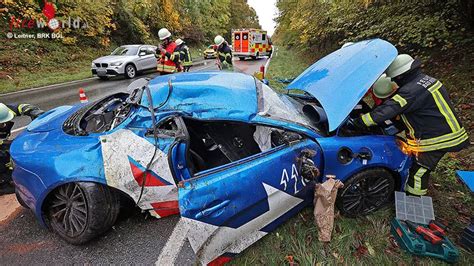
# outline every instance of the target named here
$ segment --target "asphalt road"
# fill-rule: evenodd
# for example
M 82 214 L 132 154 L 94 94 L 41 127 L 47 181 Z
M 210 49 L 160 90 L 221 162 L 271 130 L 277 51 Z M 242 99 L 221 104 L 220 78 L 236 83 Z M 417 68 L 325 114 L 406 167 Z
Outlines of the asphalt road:
M 165 245 L 180 217 L 168 217 L 158 220 L 136 210 L 129 213 L 121 213 L 119 220 L 111 230 L 101 237 L 83 246 L 75 246 L 68 244 L 52 233 L 38 224 L 32 212 L 20 207 L 10 215 L 8 219 L 0 222 L 0 265 L 19 264 L 23 265 L 40 264 L 96 264 L 100 263 L 111 264 L 154 264 L 157 260 L 161 250 Z M 79 100 L 78 91 L 80 87 L 84 88 L 90 102 L 112 93 L 125 90 L 132 81 L 120 78 L 115 78 L 108 81 L 103 81 L 95 79 L 80 83 L 58 86 L 16 94 L 6 95 L 0 95 L 0 102 L 7 103 L 29 103 L 37 105 L 43 109 L 48 110 L 57 106 L 77 104 Z M 234 61 L 235 70 L 251 74 L 259 70 L 260 66 L 265 64 L 266 59 L 262 58 L 257 60 L 239 61 Z M 195 264 L 194 253 L 187 242 L 175 260 L 177 265 L 189 265 Z M 194 67 L 192 71 L 216 70 L 214 60 L 208 60 L 206 65 Z M 27 119 L 18 119 L 15 128 L 20 129 L 29 123 Z M 139 77 L 153 77 L 158 74 L 148 74 Z M 2 203 L 2 197 L 0 197 L 0 206 Z

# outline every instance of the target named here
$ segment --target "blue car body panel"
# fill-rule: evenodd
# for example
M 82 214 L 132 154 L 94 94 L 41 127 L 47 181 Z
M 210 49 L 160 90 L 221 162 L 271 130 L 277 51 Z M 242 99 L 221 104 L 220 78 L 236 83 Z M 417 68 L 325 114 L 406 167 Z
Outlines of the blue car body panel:
M 152 80 L 149 85 L 153 98 L 153 106 L 162 110 L 179 110 L 197 119 L 231 120 L 247 122 L 257 113 L 257 97 L 255 79 L 248 75 L 237 73 L 212 71 L 210 72 L 186 73 L 158 77 Z M 147 95 L 143 95 L 142 101 L 142 105 L 148 106 Z M 169 97 L 170 83 L 172 87 Z
M 322 172 L 325 173 L 321 181 L 325 181 L 327 175 L 332 175 L 343 182 L 356 173 L 365 169 L 379 167 L 387 169 L 398 175 L 400 187 L 398 189 L 403 190 L 403 189 L 411 162 L 410 157 L 408 157 L 399 149 L 393 136 L 372 136 L 342 137 L 336 136 L 317 139 L 323 151 L 325 164 Z M 370 160 L 365 161 L 355 157 L 351 162 L 344 164 L 338 161 L 338 152 L 343 148 L 349 148 L 353 153 L 357 153 L 369 151 L 372 156 Z
M 307 69 L 288 85 L 287 89 L 299 89 L 307 92 L 316 98 L 320 103 L 325 111 L 328 118 L 330 132 L 337 129 L 351 111 L 367 92 L 370 87 L 393 61 L 397 55 L 397 50 L 393 45 L 383 40 L 377 39 L 365 41 L 359 42 L 340 49 L 322 58 Z
M 43 201 L 51 190 L 60 185 L 68 182 L 79 181 L 91 181 L 106 184 L 103 173 L 103 169 L 102 156 L 100 152 L 100 143 L 97 137 L 91 136 L 71 136 L 63 133 L 61 127 L 53 129 L 47 125 L 62 124 L 67 117 L 78 108 L 69 108 L 70 112 L 66 112 L 40 127 L 40 132 L 31 131 L 27 130 L 19 135 L 12 144 L 11 149 L 12 158 L 15 165 L 13 177 L 19 193 L 22 198 L 25 202 L 35 213 L 41 222 L 43 222 L 42 212 L 41 208 Z M 29 128 L 36 128 L 36 126 L 32 126 Z
M 77 181 L 97 182 L 121 190 L 137 202 L 144 173 L 148 176 L 145 193 L 138 207 L 152 211 L 157 218 L 179 212 L 190 231 L 189 238 L 191 245 L 202 263 L 208 263 L 223 254 L 238 253 L 274 229 L 287 219 L 312 202 L 314 182 L 302 178 L 299 158 L 305 149 L 315 151 L 316 155 L 311 159 L 321 172 L 320 181 L 324 181 L 327 175 L 335 175 L 338 180 L 345 181 L 357 172 L 370 168 L 383 167 L 400 176 L 400 183 L 404 184 L 411 161 L 409 157 L 399 151 L 394 136 L 377 136 L 341 137 L 337 135 L 323 136 L 312 128 L 290 121 L 277 120 L 259 114 L 257 82 L 253 77 L 238 73 L 216 72 L 201 72 L 160 76 L 149 82 L 157 124 L 174 118 L 184 123 L 182 118 L 204 121 L 231 121 L 299 133 L 302 139 L 259 152 L 251 156 L 193 174 L 188 168 L 188 141 L 182 136 L 160 135 L 156 141 L 150 134 L 152 121 L 145 92 L 139 105 L 132 107 L 127 119 L 115 128 L 105 133 L 91 133 L 86 136 L 68 135 L 63 130 L 63 124 L 71 115 L 87 105 L 65 106 L 49 111 L 31 123 L 29 127 L 15 139 L 11 147 L 11 154 L 15 165 L 13 177 L 21 197 L 34 212 L 40 221 L 44 223 L 42 207 L 49 193 L 61 184 Z M 328 116 L 331 131 L 338 128 L 370 86 L 385 69 L 397 53 L 392 46 L 381 39 L 355 44 L 339 50 L 317 62 L 292 83 L 289 87 L 306 90 L 319 100 Z M 336 159 L 340 147 L 347 147 L 356 153 L 369 150 L 373 157 L 366 161 L 355 158 L 350 163 L 342 164 Z M 150 159 L 154 160 L 148 174 L 143 171 Z M 152 157 L 156 146 L 157 155 Z
M 245 248 L 276 228 L 284 220 L 300 211 L 304 207 L 312 202 L 314 182 L 303 179 L 300 174 L 297 159 L 303 149 L 311 149 L 317 151 L 317 155 L 313 159 L 316 166 L 320 167 L 322 163 L 322 155 L 320 147 L 314 141 L 307 139 L 290 146 L 284 145 L 233 163 L 232 167 L 228 167 L 201 175 L 185 182 L 179 190 L 179 203 L 183 221 L 192 231 L 188 238 L 201 263 L 207 264 L 220 255 L 226 253 L 239 253 Z

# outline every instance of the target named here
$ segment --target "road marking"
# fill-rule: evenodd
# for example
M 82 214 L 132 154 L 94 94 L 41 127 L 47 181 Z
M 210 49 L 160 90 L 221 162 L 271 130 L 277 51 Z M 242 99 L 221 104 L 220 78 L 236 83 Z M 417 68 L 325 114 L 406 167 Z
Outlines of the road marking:
M 23 126 L 23 127 L 18 128 L 11 131 L 11 133 L 15 133 L 23 130 L 26 128 L 27 128 L 27 126 Z
M 157 261 L 156 260 L 155 265 L 159 266 L 164 265 L 174 265 L 178 255 L 182 248 L 187 238 L 188 230 L 189 232 L 189 227 L 185 225 L 184 221 L 180 218 L 168 240 L 165 245 L 161 251 Z

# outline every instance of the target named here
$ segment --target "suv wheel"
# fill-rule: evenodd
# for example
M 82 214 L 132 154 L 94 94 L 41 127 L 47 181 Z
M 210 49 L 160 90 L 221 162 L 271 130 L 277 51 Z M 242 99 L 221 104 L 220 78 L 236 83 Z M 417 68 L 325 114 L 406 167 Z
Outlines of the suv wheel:
M 136 75 L 136 69 L 132 64 L 128 64 L 125 68 L 125 77 L 131 79 L 135 77 Z

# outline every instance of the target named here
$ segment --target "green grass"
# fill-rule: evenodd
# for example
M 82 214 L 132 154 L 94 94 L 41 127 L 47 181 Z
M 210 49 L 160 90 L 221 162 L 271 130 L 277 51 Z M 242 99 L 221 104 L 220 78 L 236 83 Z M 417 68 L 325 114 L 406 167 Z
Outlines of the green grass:
M 8 40 L 0 48 L 0 93 L 16 91 L 24 89 L 86 78 L 91 77 L 90 67 L 92 60 L 102 55 L 109 53 L 109 49 L 100 49 L 89 47 L 68 46 L 54 40 Z
M 92 60 L 110 53 L 116 46 L 115 44 L 108 48 L 81 47 L 65 45 L 55 40 L 31 40 L 8 40 L 4 42 L 0 48 L 0 94 L 25 89 L 87 78 L 92 77 L 90 67 Z M 200 46 L 190 48 L 194 61 L 203 59 L 198 49 L 204 49 Z
M 278 47 L 274 53 L 273 58 L 267 70 L 266 77 L 270 83 L 272 87 L 278 91 L 282 92 L 286 85 L 277 81 L 280 79 L 294 78 L 302 72 L 310 65 L 311 61 L 305 61 L 304 57 L 289 50 L 282 48 Z
M 292 256 L 295 262 L 301 265 L 349 264 L 383 265 L 444 264 L 438 260 L 411 256 L 396 245 L 394 240 L 390 233 L 390 221 L 395 217 L 394 208 L 388 208 L 367 216 L 354 219 L 337 216 L 331 242 L 326 245 L 318 241 L 317 227 L 314 223 L 313 210 L 312 206 L 305 209 L 299 214 L 240 254 L 232 263 L 236 265 L 279 265 L 288 264 L 287 256 Z M 448 236 L 455 243 L 459 241 L 459 233 L 469 223 L 469 219 L 474 213 L 474 201 L 472 196 L 468 191 L 456 178 L 453 172 L 457 169 L 467 169 L 474 170 L 474 147 L 457 154 L 448 154 L 439 164 L 437 170 L 433 173 L 429 192 L 433 199 L 436 218 L 449 224 Z M 276 78 L 282 78 L 295 77 L 305 69 L 311 62 L 305 62 L 286 49 L 280 48 L 278 53 L 274 56 L 267 73 L 271 86 L 281 90 L 283 86 L 275 81 Z M 474 265 L 474 256 L 466 251 L 460 248 L 461 254 L 459 264 L 464 265 Z M 457 73 L 469 73 L 461 71 Z

